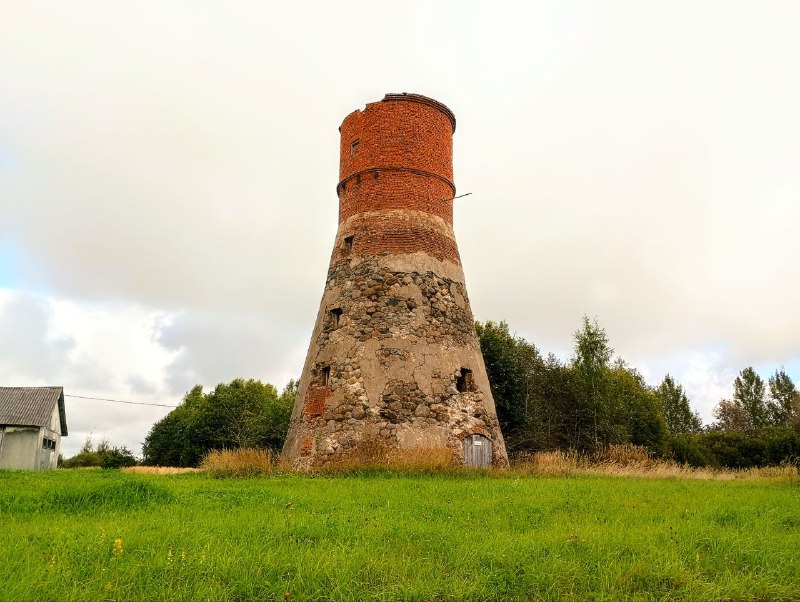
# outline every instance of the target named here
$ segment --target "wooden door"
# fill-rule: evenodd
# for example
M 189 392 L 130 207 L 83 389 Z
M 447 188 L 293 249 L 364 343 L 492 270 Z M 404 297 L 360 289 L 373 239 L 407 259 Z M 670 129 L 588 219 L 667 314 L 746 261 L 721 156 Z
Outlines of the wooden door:
M 467 466 L 477 468 L 489 468 L 492 464 L 492 442 L 485 436 L 478 434 L 472 434 L 465 437 L 462 442 L 465 460 Z

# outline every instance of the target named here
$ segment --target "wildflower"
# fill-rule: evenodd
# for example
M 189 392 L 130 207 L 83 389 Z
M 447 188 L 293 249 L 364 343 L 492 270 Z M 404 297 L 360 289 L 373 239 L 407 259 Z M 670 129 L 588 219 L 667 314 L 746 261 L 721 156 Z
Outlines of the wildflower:
M 119 556 L 122 554 L 123 550 L 123 540 L 120 538 L 116 538 L 114 542 L 114 550 L 113 552 L 114 556 Z
M 169 548 L 167 558 L 167 564 L 170 565 L 172 564 L 173 560 L 173 552 L 172 548 Z
M 181 561 L 184 562 L 186 561 L 187 553 L 185 548 L 183 548 L 181 554 Z

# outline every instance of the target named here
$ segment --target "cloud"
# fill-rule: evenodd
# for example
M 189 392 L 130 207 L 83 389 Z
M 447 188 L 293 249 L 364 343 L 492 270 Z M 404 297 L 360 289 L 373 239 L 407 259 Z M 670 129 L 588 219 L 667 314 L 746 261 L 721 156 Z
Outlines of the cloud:
M 59 374 L 75 345 L 75 340 L 67 336 L 59 336 L 52 333 L 49 326 L 51 309 L 47 300 L 38 296 L 0 288 L 0 358 L 4 358 L 0 365 L 0 382 L 7 382 L 14 377 L 25 379 L 32 384 L 39 385 Z
M 338 126 L 347 114 L 390 91 L 416 91 L 434 96 L 454 109 L 459 125 L 454 140 L 456 185 L 473 195 L 456 201 L 455 227 L 476 318 L 504 320 L 544 350 L 567 354 L 582 313 L 597 317 L 620 355 L 653 376 L 668 369 L 685 380 L 705 413 L 735 372 L 747 365 L 796 365 L 800 315 L 797 311 L 800 204 L 800 80 L 793 75 L 800 46 L 795 29 L 800 7 L 792 4 L 660 5 L 632 2 L 572 5 L 533 2 L 499 11 L 486 3 L 405 3 L 401 11 L 364 2 L 230 6 L 142 4 L 135 11 L 122 4 L 89 1 L 47 7 L 11 1 L 0 24 L 0 273 L 3 319 L 0 325 L 0 378 L 29 385 L 57 379 L 83 392 L 173 401 L 194 383 L 213 384 L 238 376 L 262 377 L 278 384 L 299 373 L 319 302 L 337 224 Z M 132 442 L 161 411 L 120 407 L 117 414 L 97 407 L 71 416 Z
M 165 379 L 168 390 L 175 394 L 186 392 L 196 384 L 210 386 L 237 378 L 254 378 L 271 382 L 280 388 L 291 378 L 299 378 L 309 336 L 302 338 L 298 337 L 298 333 L 277 318 L 261 313 L 240 313 L 186 312 L 163 324 L 158 334 L 158 341 L 164 348 L 174 352 L 174 358 L 165 366 Z

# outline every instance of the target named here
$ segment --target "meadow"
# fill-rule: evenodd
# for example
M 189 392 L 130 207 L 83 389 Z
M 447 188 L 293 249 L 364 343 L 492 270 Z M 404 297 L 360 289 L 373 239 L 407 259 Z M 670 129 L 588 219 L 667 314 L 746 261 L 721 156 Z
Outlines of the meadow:
M 38 473 L 0 472 L 0 600 L 619 600 L 800 600 L 800 486 L 796 477 L 770 480 L 713 480 L 590 475 L 544 476 L 475 473 L 427 474 L 381 472 L 341 475 L 279 475 L 242 479 L 213 478 L 207 474 L 134 474 L 108 470 L 62 470 Z

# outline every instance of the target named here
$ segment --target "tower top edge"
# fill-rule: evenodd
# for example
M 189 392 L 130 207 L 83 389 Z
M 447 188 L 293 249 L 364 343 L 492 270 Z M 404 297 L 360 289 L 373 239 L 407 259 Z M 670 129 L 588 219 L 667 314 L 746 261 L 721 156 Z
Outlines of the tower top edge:
M 404 93 L 387 93 L 382 100 L 383 102 L 396 101 L 415 102 L 433 107 L 444 114 L 450 121 L 454 133 L 456 129 L 456 119 L 454 113 L 444 104 L 432 98 L 419 94 L 402 92 Z
M 437 110 L 445 115 L 451 123 L 453 134 L 456 129 L 456 119 L 454 113 L 444 104 L 432 98 L 419 94 L 402 92 L 404 93 L 389 93 L 385 94 L 383 99 L 378 102 L 415 102 L 429 106 Z M 346 121 L 352 114 L 361 112 L 359 109 L 349 114 L 344 121 Z M 366 109 L 372 104 L 377 103 L 368 103 Z M 341 132 L 341 125 L 339 129 Z

